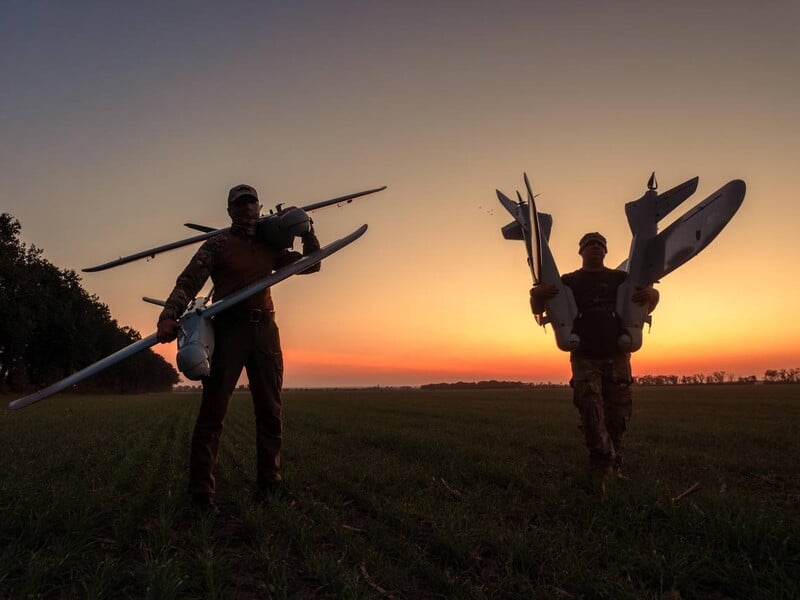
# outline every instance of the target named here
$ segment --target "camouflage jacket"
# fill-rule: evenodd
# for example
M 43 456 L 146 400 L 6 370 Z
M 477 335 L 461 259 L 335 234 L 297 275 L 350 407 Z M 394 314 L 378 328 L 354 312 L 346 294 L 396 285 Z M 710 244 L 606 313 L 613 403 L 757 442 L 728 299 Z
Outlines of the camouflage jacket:
M 210 276 L 214 286 L 213 299 L 217 300 L 226 296 L 313 252 L 321 246 L 313 233 L 303 237 L 303 254 L 289 249 L 278 250 L 254 237 L 227 231 L 205 241 L 178 277 L 174 288 L 166 301 L 166 305 L 159 317 L 159 321 L 166 318 L 178 319 L 203 287 Z M 243 310 L 254 309 L 273 310 L 269 287 L 243 301 L 236 307 Z M 305 274 L 319 271 L 318 264 L 301 273 Z

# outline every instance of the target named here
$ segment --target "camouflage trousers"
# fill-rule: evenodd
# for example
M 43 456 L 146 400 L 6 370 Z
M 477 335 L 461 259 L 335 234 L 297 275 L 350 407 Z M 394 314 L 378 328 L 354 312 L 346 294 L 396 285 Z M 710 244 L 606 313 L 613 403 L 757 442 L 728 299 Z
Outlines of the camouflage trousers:
M 215 346 L 210 375 L 203 380 L 202 400 L 191 443 L 189 492 L 211 494 L 215 492 L 214 475 L 223 423 L 231 397 L 243 369 L 247 372 L 255 412 L 256 434 L 257 482 L 262 485 L 281 479 L 280 471 L 281 465 L 282 419 L 281 391 L 283 378 L 283 364 L 278 327 L 269 311 L 254 313 L 260 320 L 254 320 L 249 313 L 243 314 L 234 309 L 214 318 Z
M 606 359 L 581 358 L 575 357 L 571 358 L 573 395 L 574 403 L 580 414 L 586 446 L 589 454 L 590 468 L 600 470 L 621 467 L 624 459 L 624 439 L 627 423 L 632 414 L 632 405 L 630 355 L 626 354 Z

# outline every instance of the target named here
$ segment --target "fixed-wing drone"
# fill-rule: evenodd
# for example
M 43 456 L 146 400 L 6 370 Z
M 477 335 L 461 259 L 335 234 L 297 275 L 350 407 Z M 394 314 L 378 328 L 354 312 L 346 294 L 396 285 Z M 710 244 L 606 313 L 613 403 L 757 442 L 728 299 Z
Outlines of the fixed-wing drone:
M 641 349 L 643 325 L 651 322 L 646 308 L 632 301 L 631 297 L 637 288 L 654 284 L 698 254 L 712 242 L 731 219 L 743 202 L 747 185 L 741 180 L 732 180 L 691 209 L 659 233 L 658 222 L 697 191 L 699 178 L 695 177 L 661 194 L 657 194 L 657 184 L 654 172 L 648 182 L 648 190 L 638 199 L 625 204 L 625 212 L 632 235 L 628 258 L 616 268 L 629 274 L 618 290 L 616 312 L 622 324 L 622 332 L 617 340 L 620 351 L 633 352 Z M 572 291 L 563 284 L 549 245 L 553 218 L 548 214 L 538 212 L 528 176 L 523 174 L 528 196 L 526 203 L 518 191 L 516 203 L 496 189 L 499 201 L 515 219 L 501 229 L 504 239 L 524 241 L 534 284 L 542 283 L 555 285 L 560 292 L 545 303 L 545 315 L 535 317 L 540 325 L 552 324 L 558 347 L 565 351 L 577 350 L 581 341 L 573 332 L 573 325 L 578 312 Z
M 368 228 L 366 223 L 353 232 L 278 270 L 225 297 L 212 302 L 202 296 L 194 299 L 179 319 L 178 352 L 176 359 L 178 367 L 187 378 L 197 380 L 208 374 L 214 347 L 214 337 L 210 319 L 253 295 L 313 266 L 361 237 Z M 278 249 L 291 248 L 295 236 L 307 230 L 311 222 L 307 213 L 330 205 L 348 203 L 356 198 L 384 190 L 385 186 L 311 204 L 298 208 L 281 209 L 280 203 L 269 215 L 260 217 L 256 229 L 256 236 Z M 23 408 L 68 388 L 157 343 L 156 332 L 37 392 L 9 403 L 11 409 Z M 229 228 L 216 229 L 187 222 L 189 228 L 204 230 L 202 234 L 139 252 L 83 270 L 87 272 L 96 272 L 144 258 L 152 258 L 157 254 L 199 242 L 229 230 Z M 160 300 L 144 297 L 145 302 L 164 304 Z

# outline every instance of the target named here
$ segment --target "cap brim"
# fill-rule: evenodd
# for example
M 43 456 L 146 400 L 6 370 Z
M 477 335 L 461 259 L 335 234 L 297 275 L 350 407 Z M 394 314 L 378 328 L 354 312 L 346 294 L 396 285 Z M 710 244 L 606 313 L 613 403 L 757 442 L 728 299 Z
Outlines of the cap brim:
M 252 202 L 258 202 L 258 197 L 250 193 L 242 193 L 229 200 L 228 204 L 231 205 L 247 203 Z
M 583 250 L 593 242 L 598 243 L 607 253 L 607 248 L 606 244 L 603 243 L 598 240 L 593 239 L 579 247 L 579 253 L 583 251 Z

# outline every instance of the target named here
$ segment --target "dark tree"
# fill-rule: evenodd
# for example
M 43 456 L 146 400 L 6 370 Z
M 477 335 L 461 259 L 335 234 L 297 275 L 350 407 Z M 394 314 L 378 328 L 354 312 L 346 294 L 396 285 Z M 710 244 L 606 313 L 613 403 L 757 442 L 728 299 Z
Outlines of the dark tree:
M 82 288 L 79 277 L 74 271 L 58 268 L 43 258 L 42 251 L 34 246 L 28 247 L 19 240 L 20 224 L 11 215 L 4 213 L 0 215 L 0 388 L 17 392 L 50 384 L 142 338 L 139 333 L 128 327 L 121 327 L 112 319 L 107 306 Z M 80 391 L 132 393 L 170 390 L 179 380 L 177 372 L 160 356 L 148 349 L 80 384 Z

